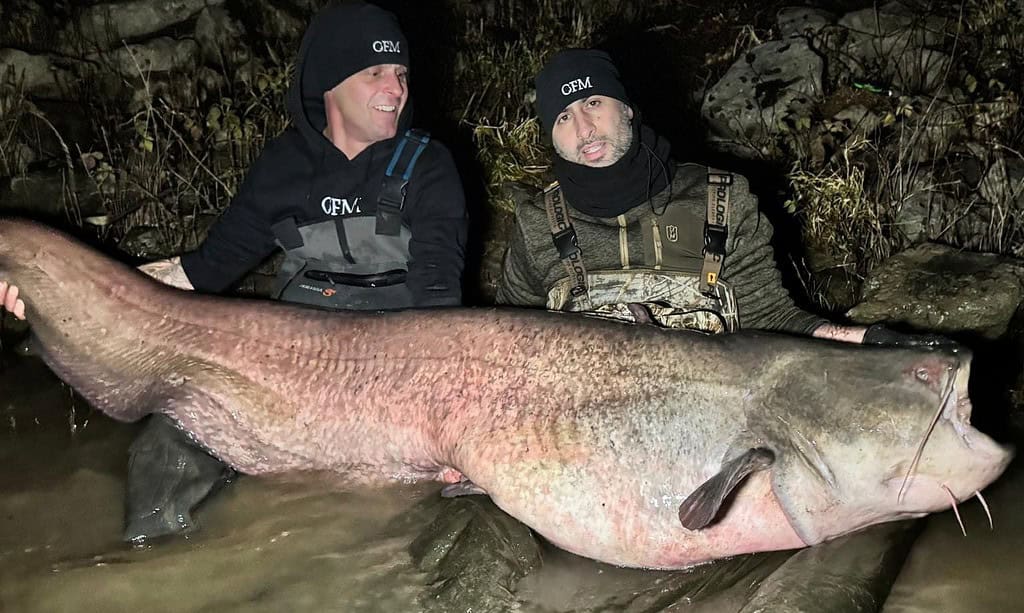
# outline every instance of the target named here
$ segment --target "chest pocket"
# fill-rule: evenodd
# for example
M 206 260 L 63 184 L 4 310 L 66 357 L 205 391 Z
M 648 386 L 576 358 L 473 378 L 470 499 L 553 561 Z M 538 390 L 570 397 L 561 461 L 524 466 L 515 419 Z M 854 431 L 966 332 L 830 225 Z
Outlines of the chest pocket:
M 570 279 L 563 279 L 548 292 L 547 308 L 554 310 L 583 312 L 594 316 L 633 323 L 637 320 L 628 305 L 633 303 L 642 305 L 658 325 L 668 328 L 698 330 L 711 333 L 733 332 L 738 328 L 738 316 L 732 289 L 723 281 L 717 282 L 714 297 L 701 292 L 699 274 L 667 270 L 632 269 L 588 272 L 589 305 L 572 294 Z
M 646 217 L 640 221 L 644 245 L 644 266 L 656 270 L 665 269 L 699 275 L 702 269 L 704 260 L 703 248 L 704 234 L 702 229 L 704 220 L 696 215 L 691 208 L 680 206 L 670 206 L 659 216 Z
M 402 225 L 394 236 L 376 234 L 377 221 L 373 216 L 336 218 L 299 227 L 291 217 L 272 226 L 278 243 L 287 252 L 276 281 L 275 297 L 282 300 L 337 310 L 368 310 L 409 308 L 412 304 L 412 297 L 406 284 L 408 271 L 410 230 Z

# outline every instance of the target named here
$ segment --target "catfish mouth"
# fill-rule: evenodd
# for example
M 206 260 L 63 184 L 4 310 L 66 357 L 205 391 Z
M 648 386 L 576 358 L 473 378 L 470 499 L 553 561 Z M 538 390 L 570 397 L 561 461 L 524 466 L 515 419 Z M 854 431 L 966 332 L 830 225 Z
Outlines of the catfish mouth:
M 929 388 L 938 400 L 923 430 L 902 433 L 916 444 L 898 462 L 887 469 L 879 465 L 881 474 L 874 487 L 870 487 L 870 475 L 866 475 L 865 488 L 861 494 L 843 493 L 830 475 L 819 468 L 825 458 L 809 457 L 795 444 L 796 469 L 804 474 L 791 480 L 780 478 L 778 472 L 773 480 L 773 491 L 793 529 L 804 542 L 810 545 L 878 523 L 920 517 L 929 513 L 945 510 L 974 496 L 996 479 L 1006 468 L 1013 456 L 1012 448 L 1002 445 L 971 425 L 972 404 L 968 395 L 971 357 L 968 352 L 961 350 L 952 356 L 946 352 L 925 357 L 903 372 Z M 804 479 L 817 485 L 792 484 Z M 905 438 L 895 431 L 898 439 Z
M 1013 457 L 1013 449 L 999 444 L 971 424 L 972 405 L 967 392 L 970 369 L 969 358 L 951 373 L 939 410 L 930 424 L 904 477 L 892 476 L 883 483 L 891 491 L 896 489 L 896 513 L 892 516 L 920 516 L 930 512 L 943 511 L 951 508 L 963 535 L 968 535 L 957 505 L 976 496 L 987 515 L 990 530 L 993 525 L 991 510 L 980 492 L 1003 472 Z M 936 427 L 950 429 L 955 437 L 953 444 L 962 444 L 961 448 L 951 451 L 941 450 L 941 457 L 954 464 L 951 470 L 938 470 L 938 476 L 925 471 L 915 475 L 915 469 L 924 449 Z M 958 455 L 965 456 L 960 462 Z
M 945 393 L 940 410 L 941 417 L 951 423 L 957 433 L 969 448 L 973 448 L 971 437 L 985 436 L 971 425 L 970 420 L 973 409 L 968 393 L 968 388 L 971 366 L 969 358 L 959 364 L 949 378 L 949 391 Z
M 901 498 L 915 475 L 915 470 L 926 446 L 929 442 L 936 427 L 948 424 L 955 433 L 959 442 L 963 444 L 968 463 L 976 466 L 974 473 L 992 473 L 992 480 L 1005 469 L 1013 455 L 1012 448 L 1001 445 L 972 425 L 971 418 L 973 407 L 968 394 L 968 384 L 970 376 L 970 358 L 966 357 L 954 368 L 953 372 L 947 374 L 940 406 L 924 434 L 908 469 L 899 494 Z M 922 476 L 936 482 L 939 480 L 927 475 Z M 971 474 L 972 477 L 988 475 Z M 960 494 L 972 494 L 974 490 Z M 943 488 L 948 485 L 942 482 Z M 948 460 L 955 461 L 955 457 Z

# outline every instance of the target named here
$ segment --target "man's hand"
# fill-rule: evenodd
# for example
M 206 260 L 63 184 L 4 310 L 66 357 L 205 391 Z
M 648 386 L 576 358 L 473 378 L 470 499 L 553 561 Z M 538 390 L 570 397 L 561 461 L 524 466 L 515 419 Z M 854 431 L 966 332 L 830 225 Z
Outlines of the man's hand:
M 959 345 L 953 340 L 941 335 L 929 333 L 916 334 L 904 333 L 893 330 L 881 324 L 873 324 L 866 329 L 862 343 L 866 345 L 876 345 L 910 347 L 936 347 L 955 348 Z
M 155 261 L 139 266 L 138 270 L 163 283 L 180 289 L 189 290 L 194 290 L 193 286 L 185 273 L 178 257 L 174 257 L 168 259 Z
M 0 308 L 3 308 L 10 312 L 15 318 L 25 320 L 25 306 L 24 301 L 18 298 L 19 292 L 18 286 L 12 285 L 5 281 L 0 281 Z
M 846 326 L 834 324 L 822 324 L 811 333 L 814 337 L 868 345 L 911 347 L 938 347 L 955 348 L 959 346 L 956 342 L 944 336 L 936 334 L 914 334 L 898 332 L 881 324 L 874 324 L 868 327 L 860 326 Z
M 852 343 L 858 344 L 862 343 L 866 328 L 862 326 L 846 326 L 835 324 L 827 323 L 819 326 L 811 332 L 813 337 Z

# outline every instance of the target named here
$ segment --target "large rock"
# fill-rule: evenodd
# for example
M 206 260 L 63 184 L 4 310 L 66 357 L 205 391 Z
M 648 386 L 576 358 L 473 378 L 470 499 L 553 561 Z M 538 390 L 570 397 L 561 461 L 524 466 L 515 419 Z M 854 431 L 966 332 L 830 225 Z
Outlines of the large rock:
M 258 35 L 272 39 L 297 40 L 303 33 L 308 23 L 293 16 L 287 11 L 270 2 L 257 2 L 250 5 L 251 10 L 255 13 L 255 20 L 259 28 Z
M 852 141 L 867 140 L 882 123 L 882 117 L 860 104 L 854 104 L 834 114 L 832 119 L 841 122 L 846 125 Z
M 970 113 L 970 120 L 971 136 L 979 142 L 987 142 L 1000 140 L 1004 131 L 1016 120 L 1020 110 L 1020 106 L 1015 97 L 1011 95 L 1006 95 L 989 102 L 973 102 Z
M 156 33 L 188 20 L 207 6 L 221 6 L 225 0 L 167 0 L 160 2 L 149 0 L 134 0 L 127 2 L 107 3 L 94 5 L 83 10 L 76 23 L 71 24 L 62 37 L 63 44 L 71 51 L 80 51 L 77 47 L 80 43 L 76 33 L 88 47 L 108 49 L 118 46 L 122 41 L 140 38 Z
M 937 244 L 925 244 L 892 257 L 874 270 L 865 282 L 863 302 L 849 311 L 848 315 L 855 322 L 865 324 L 884 322 L 900 327 L 951 334 L 970 333 L 994 340 L 1005 332 L 1017 308 L 1024 300 L 1024 261 L 992 254 L 964 252 Z
M 424 608 L 431 612 L 467 611 L 500 613 L 518 608 L 518 600 L 513 594 L 518 581 L 542 564 L 539 543 L 530 529 L 496 507 L 488 497 L 472 496 L 455 499 L 430 499 L 421 504 L 421 509 L 438 508 L 436 518 L 411 545 L 410 552 L 418 568 L 429 576 L 431 586 L 421 598 Z
M 881 6 L 851 12 L 840 18 L 837 23 L 847 34 L 839 52 L 831 56 L 836 65 L 830 65 L 830 71 L 835 75 L 845 74 L 855 79 L 862 79 L 869 76 L 882 80 L 886 86 L 894 88 L 901 92 L 926 92 L 940 84 L 946 72 L 950 59 L 947 55 L 933 48 L 942 44 L 947 34 L 947 20 L 939 16 L 923 16 L 913 8 L 897 1 Z
M 25 174 L 30 164 L 36 160 L 38 156 L 35 150 L 24 143 L 19 142 L 12 145 L 5 151 L 3 156 L 0 156 L 0 177 L 7 177 Z
M 838 20 L 838 25 L 850 31 L 848 41 L 850 50 L 859 52 L 858 56 L 875 59 L 903 52 L 910 48 L 939 46 L 944 42 L 947 30 L 947 19 L 937 16 L 923 16 L 913 8 L 900 2 L 891 2 L 880 7 L 871 7 L 847 13 Z
M 987 202 L 1002 208 L 1008 213 L 1015 212 L 1024 209 L 1024 160 L 1016 157 L 998 158 L 992 163 L 981 182 L 979 189 L 980 194 Z
M 81 171 L 69 171 L 63 168 L 57 168 L 38 171 L 22 176 L 16 176 L 0 180 L 0 214 L 24 214 L 39 219 L 51 219 L 62 220 L 66 218 L 93 215 L 103 211 L 101 198 L 95 183 L 88 175 Z
M 909 193 L 905 195 L 899 203 L 896 211 L 895 228 L 906 242 L 904 244 L 913 245 L 940 238 L 944 229 L 942 222 L 949 212 L 956 211 L 958 200 L 933 186 L 937 184 L 933 181 L 926 184 L 924 180 L 910 181 Z M 931 178 L 930 172 L 927 178 Z
M 122 76 L 131 79 L 144 79 L 152 72 L 181 72 L 187 74 L 193 73 L 197 64 L 199 47 L 194 39 L 177 40 L 167 37 L 159 37 L 141 44 L 128 45 L 91 57 L 93 61 L 101 62 L 109 66 Z
M 967 117 L 963 106 L 939 100 L 929 94 L 905 98 L 913 108 L 908 117 L 902 117 L 902 127 L 896 129 L 888 144 L 895 149 L 893 158 L 903 164 L 936 160 L 943 158 L 955 144 L 959 143 L 966 132 Z
M 242 43 L 245 33 L 243 25 L 239 22 L 232 19 L 228 12 L 221 7 L 207 7 L 197 16 L 195 31 L 195 39 L 199 46 L 202 59 L 207 64 L 217 66 L 228 66 L 232 67 L 241 65 L 250 59 L 251 53 L 247 46 Z
M 760 584 L 739 613 L 814 613 L 827 611 L 831 613 L 873 613 L 881 609 L 921 528 L 919 522 L 900 522 L 873 526 L 861 532 L 846 536 L 799 551 Z
M 945 79 L 952 69 L 953 60 L 951 56 L 941 51 L 924 48 L 914 48 L 898 54 L 889 62 L 891 72 L 885 75 L 897 91 L 906 92 L 921 92 L 928 93 L 933 92 L 943 86 Z
M 809 117 L 811 108 L 822 93 L 823 62 L 820 56 L 810 49 L 806 40 L 796 38 L 783 41 L 774 41 L 758 46 L 732 65 L 720 81 L 710 88 L 703 102 L 702 114 L 708 125 L 710 144 L 720 150 L 746 158 L 775 157 L 774 137 L 790 128 L 785 124 L 801 117 Z
M 0 49 L 0 84 L 6 84 L 18 88 L 26 94 L 39 97 L 59 99 L 68 91 L 75 78 L 72 73 L 54 64 L 50 57 L 40 54 L 31 54 L 15 49 Z
M 825 10 L 803 7 L 783 7 L 777 15 L 777 22 L 781 37 L 786 38 L 797 36 L 813 36 L 827 26 L 835 23 L 836 19 L 835 15 Z

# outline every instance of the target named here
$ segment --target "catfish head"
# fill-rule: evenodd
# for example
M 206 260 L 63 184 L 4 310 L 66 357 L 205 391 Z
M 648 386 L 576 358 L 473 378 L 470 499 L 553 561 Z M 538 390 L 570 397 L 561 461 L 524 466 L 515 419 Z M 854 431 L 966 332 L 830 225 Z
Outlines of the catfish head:
M 772 489 L 797 534 L 810 545 L 877 523 L 920 516 L 948 508 L 979 493 L 1003 472 L 1014 453 L 970 425 L 972 406 L 967 393 L 971 357 L 968 351 L 822 345 L 784 356 L 776 365 L 775 384 L 763 391 L 760 406 L 747 417 L 758 446 L 771 451 Z

